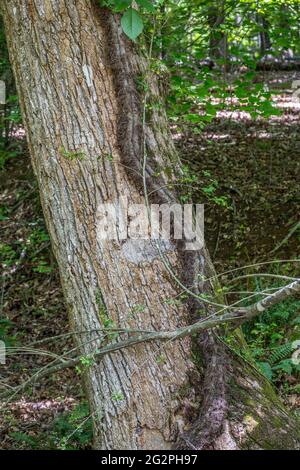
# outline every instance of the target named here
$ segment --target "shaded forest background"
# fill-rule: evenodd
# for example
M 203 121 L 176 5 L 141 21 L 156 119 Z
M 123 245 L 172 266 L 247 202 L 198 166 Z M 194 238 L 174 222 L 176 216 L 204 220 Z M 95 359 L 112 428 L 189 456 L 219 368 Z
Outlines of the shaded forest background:
M 167 1 L 156 1 L 153 13 L 151 2 L 139 1 L 144 25 L 144 37 L 138 39 L 146 49 L 154 37 L 151 67 L 157 73 L 166 104 L 174 138 L 183 162 L 184 174 L 179 181 L 182 202 L 192 197 L 194 202 L 205 203 L 205 238 L 229 302 L 240 301 L 242 306 L 254 302 L 259 292 L 271 292 L 286 283 L 286 278 L 299 277 L 300 205 L 300 91 L 300 64 L 299 1 L 282 2 L 278 1 Z M 1 231 L 0 258 L 2 277 L 0 289 L 0 338 L 16 353 L 8 356 L 8 366 L 0 368 L 1 389 L 5 390 L 23 381 L 45 362 L 46 350 L 59 355 L 72 348 L 72 340 L 68 333 L 68 322 L 56 265 L 45 226 L 21 120 L 18 99 L 5 42 L 5 32 L 0 23 L 0 79 L 6 81 L 7 102 L 1 109 L 0 171 L 1 193 L 0 217 Z M 89 448 L 91 441 L 90 414 L 80 385 L 83 365 L 75 370 L 68 370 L 33 385 L 26 392 L 11 398 L 1 417 L 2 448 Z M 279 305 L 244 327 L 245 336 L 250 348 L 245 358 L 272 382 L 290 408 L 299 413 L 300 399 L 300 368 L 291 361 L 293 340 L 300 338 L 300 299 L 294 298 Z M 118 11 L 126 10 L 131 2 L 108 2 Z M 21 347 L 34 344 L 39 353 L 22 352 Z M 224 340 L 232 350 L 236 347 L 229 335 Z M 245 355 L 243 350 L 235 350 L 236 354 Z

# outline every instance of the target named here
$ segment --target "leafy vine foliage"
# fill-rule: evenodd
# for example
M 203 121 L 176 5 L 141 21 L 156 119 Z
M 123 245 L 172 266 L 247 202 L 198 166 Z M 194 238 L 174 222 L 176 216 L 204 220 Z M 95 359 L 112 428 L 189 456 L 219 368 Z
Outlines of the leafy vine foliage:
M 139 8 L 140 9 L 147 12 L 154 13 L 155 9 L 151 1 L 152 0 L 138 0 L 134 1 L 130 0 L 100 0 L 100 5 L 105 6 L 109 8 L 115 13 L 122 13 L 121 22 L 122 27 L 124 32 L 130 39 L 134 40 L 142 33 L 144 26 L 142 17 L 139 12 Z

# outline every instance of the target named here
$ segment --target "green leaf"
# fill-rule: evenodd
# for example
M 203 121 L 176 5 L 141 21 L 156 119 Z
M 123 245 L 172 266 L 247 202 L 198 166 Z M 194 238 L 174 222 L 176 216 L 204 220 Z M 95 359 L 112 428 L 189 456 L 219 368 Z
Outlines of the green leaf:
M 279 364 L 273 367 L 273 370 L 281 370 L 285 372 L 289 375 L 291 375 L 292 371 L 292 363 L 290 359 L 285 359 L 287 360 L 282 360 Z
M 270 380 L 272 380 L 273 375 L 271 365 L 267 362 L 258 362 L 258 365 L 263 374 Z
M 184 116 L 186 120 L 187 120 L 193 123 L 197 123 L 202 122 L 202 118 L 199 114 L 189 113 Z
M 150 0 L 136 0 L 137 4 L 138 4 L 146 10 L 150 12 L 154 12 L 155 10 L 155 8 Z
M 120 12 L 124 10 L 131 5 L 132 1 L 133 0 L 114 0 L 114 11 L 116 12 Z
M 130 39 L 134 40 L 142 33 L 143 27 L 143 22 L 141 18 L 136 10 L 132 8 L 129 8 L 124 14 L 121 19 L 121 24 L 124 32 Z

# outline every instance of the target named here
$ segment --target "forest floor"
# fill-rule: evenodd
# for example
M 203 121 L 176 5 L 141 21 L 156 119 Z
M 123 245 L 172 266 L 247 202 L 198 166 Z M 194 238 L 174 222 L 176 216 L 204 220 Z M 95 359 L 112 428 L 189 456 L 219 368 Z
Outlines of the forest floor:
M 300 223 L 300 99 L 292 93 L 291 82 L 300 78 L 294 74 L 272 74 L 266 77 L 271 86 L 283 89 L 281 93 L 274 96 L 277 105 L 282 111 L 282 115 L 253 121 L 244 113 L 231 114 L 222 113 L 200 133 L 195 133 L 192 127 L 185 127 L 185 131 L 174 129 L 174 139 L 184 161 L 188 161 L 202 186 L 209 189 L 205 192 L 205 227 L 206 239 L 218 273 L 244 266 L 276 260 L 275 264 L 260 265 L 258 270 L 253 266 L 251 273 L 271 272 L 276 274 L 299 275 L 299 262 L 280 262 L 280 260 L 299 260 Z M 2 187 L 0 217 L 2 240 L 0 247 L 0 259 L 4 272 L 0 295 L 0 334 L 12 348 L 31 344 L 51 336 L 67 334 L 68 322 L 56 264 L 52 254 L 26 145 L 21 137 L 11 143 L 12 157 L 3 162 L 0 181 Z M 88 447 L 91 433 L 89 425 L 81 426 L 88 412 L 84 400 L 79 376 L 73 369 L 35 383 L 26 393 L 20 393 L 9 400 L 0 419 L 1 449 L 26 448 L 73 448 Z M 34 355 L 28 350 L 17 359 L 8 357 L 7 366 L 1 368 L 1 382 L 7 390 L 29 377 L 34 369 L 45 364 L 45 355 Z M 275 384 L 289 408 L 296 410 L 300 408 L 299 376 L 286 372 L 277 377 Z M 258 278 L 241 280 L 229 273 L 221 279 L 232 286 L 227 291 L 229 302 L 243 291 L 248 292 L 258 287 Z M 61 355 L 72 348 L 71 338 L 67 336 L 46 346 L 54 354 Z M 294 307 L 300 315 L 299 301 Z M 45 345 L 35 345 L 44 351 Z M 250 273 L 242 269 L 239 274 Z M 278 334 L 276 330 L 268 334 Z

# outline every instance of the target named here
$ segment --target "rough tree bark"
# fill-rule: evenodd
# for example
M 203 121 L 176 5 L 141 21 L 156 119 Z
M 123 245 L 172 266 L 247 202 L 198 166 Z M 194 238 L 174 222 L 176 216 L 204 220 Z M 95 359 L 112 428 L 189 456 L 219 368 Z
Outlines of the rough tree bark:
M 97 209 L 101 203 L 114 202 L 119 196 L 126 196 L 129 203 L 144 203 L 142 171 L 143 137 L 140 85 L 145 76 L 144 60 L 139 60 L 136 51 L 120 30 L 119 19 L 89 0 L 4 0 L 3 13 L 11 60 L 14 70 L 34 169 L 38 180 L 44 213 L 59 267 L 72 330 L 91 332 L 77 335 L 76 341 L 83 355 L 91 354 L 103 341 L 102 335 L 91 330 L 100 329 L 106 321 L 123 328 L 150 330 L 171 330 L 195 320 L 197 309 L 205 307 L 191 299 L 186 303 L 171 302 L 180 292 L 172 277 L 166 270 L 155 245 L 150 241 L 135 242 L 131 240 L 106 242 L 97 237 Z M 165 345 L 150 343 L 133 347 L 104 357 L 101 362 L 92 364 L 85 372 L 85 385 L 93 416 L 96 449 L 167 449 L 173 446 L 195 449 L 279 448 L 298 448 L 299 438 L 295 420 L 282 407 L 268 384 L 254 368 L 235 357 L 210 333 L 196 338 L 194 348 L 202 350 L 202 365 L 195 365 L 192 359 L 192 344 L 186 339 Z M 176 156 L 163 107 L 159 106 L 155 79 L 149 81 L 151 99 L 156 105 L 150 110 L 145 129 L 145 138 L 148 158 L 144 181 L 160 202 L 172 201 L 175 197 L 171 190 L 163 189 L 166 179 L 162 169 L 171 164 Z M 171 243 L 163 248 L 176 273 L 197 291 L 210 292 L 212 288 L 208 283 L 194 286 L 195 274 L 211 274 L 213 270 L 207 252 L 181 254 L 178 246 Z M 159 179 L 155 180 L 156 172 L 161 172 Z

